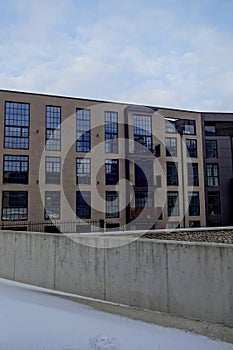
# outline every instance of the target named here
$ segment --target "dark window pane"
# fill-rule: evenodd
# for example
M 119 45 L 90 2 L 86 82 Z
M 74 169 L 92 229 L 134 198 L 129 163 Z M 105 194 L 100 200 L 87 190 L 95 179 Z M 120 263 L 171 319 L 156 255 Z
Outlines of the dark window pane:
M 61 158 L 59 157 L 46 157 L 45 160 L 45 183 L 48 184 L 60 184 L 61 163 Z
M 174 186 L 178 186 L 178 173 L 177 166 L 178 168 L 178 163 L 172 162 L 167 162 L 167 184 L 168 186 L 172 185 Z
M 28 192 L 26 191 L 3 191 L 2 196 L 2 220 L 5 221 L 10 220 L 8 221 L 21 220 L 27 220 L 28 216 Z
M 192 216 L 199 216 L 200 214 L 200 209 L 199 196 L 199 192 L 189 192 L 189 215 Z
M 135 147 L 135 151 L 139 152 L 143 152 L 147 150 L 152 150 L 152 125 L 151 116 L 145 115 L 134 115 L 134 135 Z
M 187 139 L 186 141 L 187 153 L 187 157 L 197 158 L 197 140 L 193 139 Z
M 106 185 L 115 185 L 118 183 L 119 179 L 119 161 L 117 160 L 106 160 L 105 163 L 105 169 Z
M 90 110 L 84 109 L 78 109 L 76 110 L 77 130 L 77 137 L 76 148 L 77 152 L 89 152 L 91 147 L 91 141 L 90 136 L 91 138 L 90 131 Z
M 167 204 L 168 216 L 178 216 L 179 214 L 179 199 L 178 192 L 176 191 L 172 192 L 168 192 L 167 195 Z
M 105 112 L 105 152 L 108 153 L 118 153 L 118 113 L 116 112 Z
M 177 139 L 175 138 L 167 138 L 165 139 L 166 145 L 166 156 L 172 157 L 176 157 L 177 155 Z
M 3 174 L 3 183 L 13 183 L 24 184 L 28 184 L 28 166 L 29 160 L 28 156 L 4 155 Z
M 208 215 L 214 215 L 221 214 L 220 199 L 220 193 L 218 192 L 208 192 Z
M 106 218 L 119 218 L 119 199 L 118 192 L 114 191 L 109 191 L 107 192 L 106 193 Z
M 90 219 L 91 217 L 91 192 L 89 191 L 84 191 L 80 192 L 77 192 L 76 195 L 76 214 L 78 218 L 85 219 Z
M 198 167 L 198 163 L 189 163 L 187 164 L 188 178 L 188 186 L 199 186 L 199 182 Z
M 91 159 L 89 158 L 77 158 L 76 161 L 76 183 L 79 184 L 90 184 L 91 182 Z
M 210 164 L 206 164 L 206 168 L 207 184 L 209 186 L 219 186 L 219 177 L 218 164 L 208 163 Z
M 60 219 L 60 192 L 58 191 L 46 191 L 45 194 L 45 219 Z
M 53 106 L 46 106 L 46 150 L 53 151 L 60 151 L 61 147 L 61 133 L 60 129 L 61 119 L 61 107 Z
M 18 149 L 29 149 L 29 131 L 30 115 L 30 111 L 29 104 L 25 103 L 7 102 L 5 104 L 5 125 L 4 146 L 5 148 Z
M 206 140 L 205 143 L 205 148 L 206 158 L 218 158 L 217 145 L 217 140 Z

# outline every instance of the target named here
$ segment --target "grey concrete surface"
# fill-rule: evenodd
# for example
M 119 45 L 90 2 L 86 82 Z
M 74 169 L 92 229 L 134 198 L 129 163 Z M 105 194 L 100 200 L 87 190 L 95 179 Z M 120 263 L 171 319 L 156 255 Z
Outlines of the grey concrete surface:
M 24 232 L 0 231 L 0 277 L 8 278 L 14 280 L 74 294 L 127 305 L 138 308 L 168 313 L 183 317 L 208 321 L 233 327 L 233 245 L 229 244 L 166 241 L 151 239 L 140 239 L 134 240 L 126 235 L 118 236 L 77 236 L 77 242 L 74 236 L 67 237 L 60 234 L 49 234 Z

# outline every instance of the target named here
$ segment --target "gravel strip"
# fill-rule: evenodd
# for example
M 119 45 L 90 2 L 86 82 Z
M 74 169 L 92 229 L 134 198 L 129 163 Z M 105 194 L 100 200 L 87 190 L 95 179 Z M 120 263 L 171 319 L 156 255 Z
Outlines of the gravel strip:
M 227 244 L 233 244 L 233 230 L 225 231 L 226 230 L 220 231 L 216 231 L 212 230 L 214 231 L 206 231 L 188 232 L 190 231 L 184 232 L 180 232 L 172 231 L 169 233 L 159 232 L 147 233 L 142 236 L 142 238 L 146 238 L 166 240 L 186 241 L 195 242 L 211 242 Z

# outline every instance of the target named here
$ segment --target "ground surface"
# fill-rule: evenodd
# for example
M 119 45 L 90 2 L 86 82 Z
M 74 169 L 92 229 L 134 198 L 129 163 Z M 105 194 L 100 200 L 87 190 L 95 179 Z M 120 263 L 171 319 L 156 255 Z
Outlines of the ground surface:
M 143 237 L 148 238 L 152 238 L 166 240 L 190 241 L 197 242 L 211 242 L 229 244 L 233 244 L 233 230 L 203 231 L 199 231 L 197 230 L 193 232 L 189 231 L 185 232 L 173 231 L 167 233 L 163 232 L 154 232 L 143 235 Z
M 211 340 L 205 337 L 195 335 L 178 330 L 161 327 L 94 310 L 90 307 L 42 293 L 42 289 L 24 285 L 0 279 L 0 350 L 132 350 L 198 350 L 233 350 L 233 344 L 229 344 Z

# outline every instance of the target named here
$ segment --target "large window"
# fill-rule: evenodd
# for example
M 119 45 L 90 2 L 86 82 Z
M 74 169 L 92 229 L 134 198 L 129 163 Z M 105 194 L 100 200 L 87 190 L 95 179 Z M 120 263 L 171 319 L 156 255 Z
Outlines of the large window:
M 153 196 L 153 192 L 151 191 L 135 191 L 135 208 L 139 209 L 143 209 L 144 207 L 149 208 L 153 208 L 154 206 Z
M 61 165 L 61 158 L 59 157 L 52 157 L 46 156 L 45 161 L 45 183 L 48 184 L 60 184 Z
M 90 184 L 91 182 L 91 159 L 89 158 L 77 158 L 76 161 L 76 183 L 79 184 Z
M 5 102 L 5 124 L 4 143 L 4 147 L 14 149 L 29 149 L 29 135 L 30 113 L 30 107 L 27 103 Z
M 187 157 L 197 158 L 197 140 L 193 139 L 186 139 L 187 155 Z
M 199 196 L 199 192 L 190 192 L 188 193 L 189 199 L 189 216 L 199 216 L 200 214 L 200 209 Z
M 153 165 L 153 161 L 147 160 L 142 160 L 136 162 L 135 165 L 135 186 L 138 187 L 149 187 L 154 186 L 154 176 Z
M 166 145 L 166 156 L 172 157 L 176 157 L 177 155 L 177 139 L 175 138 L 167 138 L 165 139 Z
M 26 191 L 3 191 L 2 196 L 2 219 L 3 221 L 26 220 L 28 219 L 28 192 Z
M 188 186 L 199 186 L 199 182 L 198 167 L 198 163 L 189 163 L 187 164 L 188 180 Z
M 178 186 L 178 171 L 177 166 L 178 168 L 178 163 L 174 162 L 167 162 L 167 184 L 168 186 L 172 185 L 174 186 Z
M 116 112 L 105 112 L 105 152 L 108 153 L 118 153 L 118 113 Z
M 220 197 L 220 193 L 218 192 L 208 192 L 208 215 L 216 215 L 221 214 Z
M 76 214 L 78 218 L 85 219 L 90 219 L 91 217 L 91 192 L 89 191 L 81 191 L 83 192 L 78 191 L 77 193 L 76 191 Z
M 3 183 L 29 184 L 28 183 L 28 166 L 29 160 L 28 156 L 4 155 L 3 172 Z
M 90 110 L 86 109 L 77 109 L 76 111 L 77 125 L 77 141 L 76 148 L 77 152 L 89 152 L 91 147 L 91 141 L 90 136 L 91 138 L 90 129 Z
M 184 128 L 183 133 L 187 135 L 195 135 L 196 133 L 196 128 L 195 121 L 193 120 L 186 120 L 182 121 L 184 122 Z
M 219 177 L 218 164 L 208 163 L 210 164 L 206 164 L 206 169 L 207 181 L 207 185 L 210 186 L 218 186 L 219 184 Z
M 205 136 L 211 136 L 216 135 L 216 126 L 215 122 L 205 122 L 204 130 L 205 132 Z
M 115 185 L 118 183 L 119 179 L 119 160 L 111 159 L 113 160 L 105 160 L 105 175 L 106 179 L 105 181 L 106 185 Z
M 176 119 L 170 118 L 165 118 L 165 132 L 168 133 L 177 133 L 176 128 Z
M 106 194 L 106 218 L 119 218 L 119 199 L 118 192 L 114 191 L 107 191 Z
M 58 191 L 46 191 L 45 194 L 45 219 L 60 219 L 60 192 Z
M 178 216 L 179 214 L 179 196 L 178 191 L 171 191 L 167 193 L 167 206 L 168 216 Z
M 146 149 L 151 150 L 152 150 L 152 125 L 151 116 L 147 115 L 134 115 L 134 135 L 135 147 L 135 151 L 142 152 L 146 150 Z
M 217 145 L 217 140 L 206 140 L 205 143 L 205 148 L 206 158 L 218 158 Z
M 61 147 L 61 132 L 60 128 L 61 120 L 61 107 L 53 106 L 46 106 L 46 150 L 53 151 L 60 151 Z

